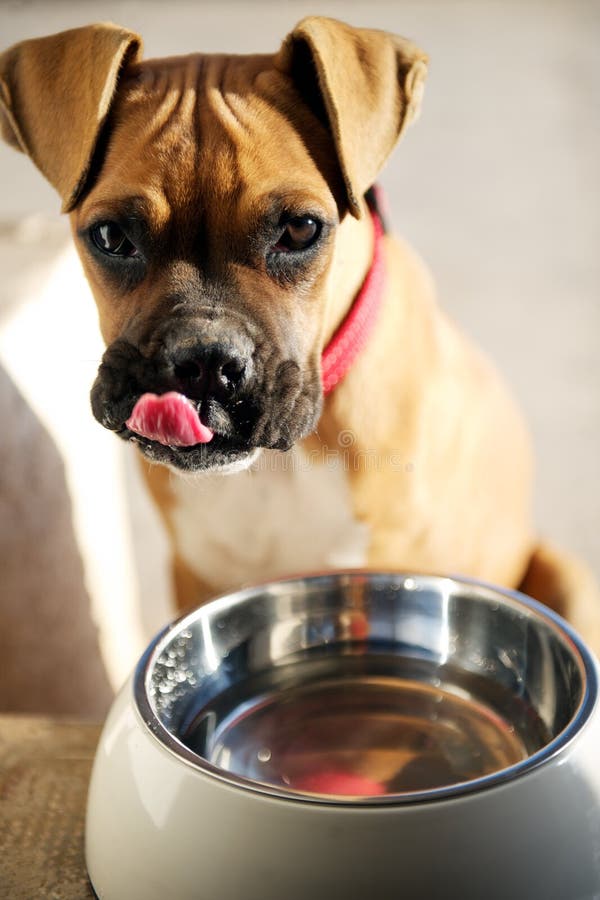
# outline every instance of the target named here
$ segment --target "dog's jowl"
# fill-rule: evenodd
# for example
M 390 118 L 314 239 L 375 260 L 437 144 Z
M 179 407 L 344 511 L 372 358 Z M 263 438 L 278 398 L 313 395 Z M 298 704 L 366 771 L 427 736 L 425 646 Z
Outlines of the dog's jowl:
M 353 28 L 331 19 L 309 17 L 298 25 L 273 55 L 201 55 L 144 61 L 139 36 L 113 25 L 94 25 L 18 44 L 0 56 L 0 117 L 4 139 L 29 156 L 59 192 L 96 302 L 106 348 L 92 392 L 92 411 L 100 423 L 137 447 L 148 462 L 144 471 L 171 538 L 178 603 L 182 608 L 239 583 L 300 571 L 346 565 L 461 573 L 528 590 L 572 619 L 591 641 L 598 640 L 599 606 L 594 586 L 581 565 L 538 541 L 531 524 L 531 460 L 528 438 L 519 415 L 493 368 L 439 310 L 428 274 L 407 245 L 385 233 L 372 185 L 399 137 L 419 113 L 427 67 L 426 55 L 410 41 L 379 31 Z

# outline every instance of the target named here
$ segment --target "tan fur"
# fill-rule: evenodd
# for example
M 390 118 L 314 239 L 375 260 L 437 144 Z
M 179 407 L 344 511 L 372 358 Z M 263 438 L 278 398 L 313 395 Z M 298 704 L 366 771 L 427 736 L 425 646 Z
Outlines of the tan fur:
M 75 205 L 85 182 L 100 132 L 111 106 L 121 66 L 138 58 L 141 50 L 141 41 L 138 36 L 112 25 L 97 25 L 82 29 L 74 29 L 58 35 L 26 41 L 5 52 L 0 58 L 0 125 L 4 139 L 29 155 L 63 198 L 63 211 L 67 212 Z
M 183 611 L 194 605 L 208 600 L 214 592 L 210 585 L 199 577 L 197 572 L 190 567 L 175 548 L 172 559 L 173 586 L 179 611 Z M 175 540 L 176 536 L 172 517 L 174 500 L 175 500 L 171 485 L 171 481 L 174 476 L 166 467 L 149 465 L 145 460 L 140 460 L 141 471 L 155 503 L 160 511 L 168 532 L 172 546 L 176 548 Z
M 73 231 L 98 304 L 102 332 L 107 343 L 124 334 L 134 342 L 171 312 L 167 299 L 200 274 L 192 262 L 196 248 L 189 243 L 200 215 L 204 227 L 206 264 L 212 278 L 227 278 L 272 332 L 300 347 L 307 366 L 318 366 L 321 350 L 349 308 L 371 262 L 372 231 L 362 198 L 404 128 L 418 114 L 427 57 L 408 41 L 314 17 L 298 25 L 275 56 L 194 56 L 129 65 L 123 72 L 110 113 L 110 136 L 97 178 L 90 161 L 105 107 L 94 126 L 87 107 L 74 112 L 66 85 L 81 78 L 82 48 L 95 46 L 98 31 L 78 30 L 77 35 L 21 44 L 0 58 L 5 129 L 58 187 L 67 209 L 78 199 L 72 213 Z M 530 513 L 532 469 L 529 442 L 522 422 L 492 366 L 465 339 L 437 308 L 429 276 L 415 254 L 402 242 L 387 237 L 385 252 L 388 279 L 383 308 L 373 336 L 351 371 L 326 401 L 316 434 L 305 439 L 304 448 L 339 454 L 346 466 L 354 516 L 370 533 L 367 564 L 372 567 L 463 573 L 515 588 L 520 584 L 565 615 L 592 640 L 597 640 L 600 605 L 596 589 L 579 564 L 537 546 Z M 273 282 L 260 265 L 242 266 L 231 251 L 276 193 L 291 205 L 306 205 L 333 222 L 342 219 L 299 290 Z M 128 291 L 120 290 L 95 263 L 81 237 L 92 220 L 106 217 L 134 197 L 157 246 L 179 248 L 163 265 L 158 257 L 150 278 Z M 61 58 L 61 83 L 50 109 L 65 105 L 73 119 L 69 142 L 88 149 L 77 157 L 67 153 L 66 171 L 57 176 L 52 140 L 57 123 L 30 99 L 29 73 L 52 52 Z M 162 469 L 152 468 L 145 474 L 174 542 L 175 571 L 180 608 L 204 598 L 211 586 L 184 560 L 176 541 L 174 492 Z M 115 47 L 101 56 L 98 96 L 106 97 L 106 85 L 128 53 L 137 53 L 138 36 L 109 30 L 105 39 Z M 327 123 L 304 101 L 311 79 L 322 104 Z M 80 187 L 89 170 L 92 176 L 79 198 Z M 256 509 L 255 528 L 261 528 L 261 508 Z M 349 437 L 342 454 L 339 435 Z
M 377 457 L 369 456 L 369 465 L 350 465 L 350 475 L 357 516 L 373 528 L 368 564 L 373 567 L 414 567 L 420 570 L 458 571 L 506 585 L 518 584 L 527 566 L 534 539 L 530 520 L 531 462 L 529 445 L 523 424 L 491 365 L 461 336 L 436 306 L 429 276 L 414 253 L 400 241 L 387 238 L 387 254 L 390 288 L 374 335 L 341 386 L 328 398 L 318 432 L 329 444 L 343 428 L 353 433 L 352 453 L 359 458 L 377 447 Z M 386 404 L 370 404 L 363 393 L 377 371 L 376 391 L 387 398 Z M 410 353 L 404 349 L 409 334 Z
M 599 601 L 598 585 L 595 578 L 589 569 L 582 561 L 560 549 L 542 541 L 536 546 L 529 562 L 527 571 L 520 586 L 522 591 L 553 609 L 570 622 L 596 652 L 600 655 L 600 617 L 598 613 Z
M 427 69 L 427 55 L 408 40 L 379 31 L 353 28 L 342 23 L 324 18 L 309 18 L 302 21 L 286 39 L 275 63 L 285 72 L 292 70 L 299 45 L 308 46 L 317 75 L 353 215 L 359 216 L 361 211 L 361 195 L 374 181 L 405 127 L 418 117 Z

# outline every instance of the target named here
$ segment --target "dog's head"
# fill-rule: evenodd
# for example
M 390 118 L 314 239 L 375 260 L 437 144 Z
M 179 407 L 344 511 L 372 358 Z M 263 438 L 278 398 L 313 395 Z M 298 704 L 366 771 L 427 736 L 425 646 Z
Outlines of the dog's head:
M 321 356 L 332 286 L 330 275 L 341 220 L 364 213 L 363 199 L 404 127 L 418 113 L 426 57 L 411 43 L 383 32 L 355 29 L 330 19 L 312 18 L 299 23 L 275 56 L 194 56 L 142 62 L 139 37 L 113 25 L 95 25 L 19 44 L 0 57 L 0 116 L 4 138 L 29 155 L 61 195 L 96 302 L 106 349 L 92 393 L 92 408 L 98 421 L 124 438 L 137 440 L 148 458 L 186 470 L 226 468 L 252 460 L 257 447 L 286 449 L 315 428 L 322 405 Z

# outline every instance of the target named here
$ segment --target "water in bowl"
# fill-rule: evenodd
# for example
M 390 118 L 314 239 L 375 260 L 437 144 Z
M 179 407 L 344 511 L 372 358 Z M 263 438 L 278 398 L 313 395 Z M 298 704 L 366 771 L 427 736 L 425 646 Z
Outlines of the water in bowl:
M 346 796 L 371 796 L 417 792 L 466 782 L 519 763 L 547 739 L 540 720 L 532 726 L 532 711 L 507 692 L 505 696 L 476 676 L 465 682 L 465 675 L 428 667 L 421 663 L 405 663 L 399 672 L 397 658 L 388 667 L 381 657 L 371 666 L 363 659 L 343 658 L 301 662 L 262 673 L 222 693 L 190 718 L 181 739 L 198 754 L 225 771 L 265 784 L 303 793 Z M 521 737 L 526 732 L 535 739 Z

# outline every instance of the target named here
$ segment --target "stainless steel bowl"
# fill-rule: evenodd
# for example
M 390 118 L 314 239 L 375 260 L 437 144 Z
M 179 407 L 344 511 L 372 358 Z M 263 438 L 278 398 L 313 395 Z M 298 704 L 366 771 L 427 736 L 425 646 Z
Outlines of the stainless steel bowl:
M 349 572 L 288 580 L 238 592 L 197 609 L 166 629 L 149 647 L 108 722 L 91 784 L 86 849 L 93 883 L 102 900 L 166 895 L 214 900 L 328 897 L 334 888 L 343 897 L 387 897 L 397 890 L 409 897 L 511 898 L 577 900 L 600 893 L 600 763 L 591 763 L 598 738 L 598 672 L 591 654 L 565 622 L 522 595 L 465 580 L 409 574 Z M 153 861 L 149 873 L 134 864 L 109 865 L 108 857 L 135 834 Z M 115 822 L 106 798 L 116 790 L 133 804 L 128 826 Z M 189 828 L 199 837 L 192 852 Z M 156 863 L 158 833 L 161 864 Z
M 284 797 L 333 802 L 395 803 L 431 799 L 489 786 L 532 769 L 560 750 L 589 717 L 597 690 L 594 669 L 568 633 L 535 605 L 481 586 L 444 578 L 354 573 L 293 580 L 239 592 L 195 611 L 158 638 L 142 660 L 135 677 L 135 696 L 140 713 L 157 738 L 188 763 L 240 787 Z

